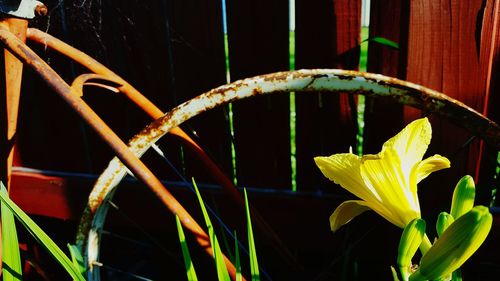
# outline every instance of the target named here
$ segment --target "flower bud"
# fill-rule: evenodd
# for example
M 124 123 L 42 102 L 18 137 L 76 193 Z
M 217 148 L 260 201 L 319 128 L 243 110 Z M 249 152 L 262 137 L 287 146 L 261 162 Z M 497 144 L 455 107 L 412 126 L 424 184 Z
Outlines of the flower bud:
M 481 206 L 477 206 L 456 220 L 446 229 L 442 235 L 422 258 L 419 269 L 410 276 L 410 281 L 433 280 L 447 276 L 457 269 L 476 251 L 486 238 L 492 226 L 492 216 L 487 207 Z
M 399 245 L 398 253 L 398 257 L 397 261 L 403 280 L 408 280 L 409 275 L 410 273 L 411 261 L 413 257 L 418 249 L 423 239 L 425 232 L 426 224 L 424 220 L 420 219 L 414 219 L 404 228 Z
M 436 230 L 439 238 L 443 233 L 454 221 L 454 217 L 449 214 L 445 212 L 441 212 L 438 217 L 438 219 L 436 223 Z
M 455 188 L 453 195 L 450 213 L 455 220 L 473 208 L 475 196 L 475 186 L 474 181 L 472 177 L 467 175 L 460 179 Z

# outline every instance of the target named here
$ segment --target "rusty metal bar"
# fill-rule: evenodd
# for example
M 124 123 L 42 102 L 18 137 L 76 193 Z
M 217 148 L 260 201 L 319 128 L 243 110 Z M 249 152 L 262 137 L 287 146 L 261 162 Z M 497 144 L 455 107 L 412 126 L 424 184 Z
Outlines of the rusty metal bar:
M 27 34 L 28 39 L 37 43 L 42 44 L 70 58 L 96 74 L 84 74 L 78 77 L 73 83 L 72 87 L 80 87 L 87 79 L 99 79 L 108 80 L 119 85 L 116 88 L 125 95 L 155 120 L 163 116 L 165 114 L 136 89 L 126 81 L 115 73 L 97 61 L 83 52 L 52 36 L 37 29 L 29 28 Z M 244 202 L 243 198 L 233 183 L 222 170 L 194 140 L 190 137 L 179 127 L 174 127 L 169 133 L 177 137 L 201 162 L 207 169 L 213 177 L 224 189 L 231 197 L 231 198 L 242 210 L 244 207 Z M 259 212 L 252 207 L 252 215 L 255 226 L 267 238 L 273 241 L 272 243 L 278 252 L 290 266 L 300 266 L 296 259 L 272 228 L 259 213 Z
M 203 247 L 208 254 L 212 256 L 213 252 L 207 235 L 191 216 L 145 165 L 129 150 L 127 146 L 82 99 L 81 100 L 68 84 L 35 53 L 3 26 L 0 29 L 0 39 L 6 48 L 16 55 L 23 63 L 31 67 L 57 94 L 61 96 L 66 103 L 89 124 L 104 141 L 114 150 L 116 154 L 121 160 L 134 174 L 138 178 L 145 183 L 166 206 L 170 211 L 178 216 L 185 227 L 194 234 L 198 243 Z M 225 257 L 225 262 L 232 279 L 235 279 L 236 270 L 233 264 Z
M 14 146 L 17 126 L 21 84 L 23 65 L 9 50 L 4 49 L 4 60 L 5 82 L 5 96 L 6 106 L 5 110 L 6 114 L 6 147 L 1 147 L 5 150 L 6 160 L 2 159 L 2 163 L 5 163 L 5 177 L 4 182 L 10 191 L 10 181 L 12 170 L 12 166 L 14 151 Z M 23 42 L 26 40 L 26 32 L 28 23 L 26 19 L 7 18 L 2 20 L 0 24 L 7 29 Z

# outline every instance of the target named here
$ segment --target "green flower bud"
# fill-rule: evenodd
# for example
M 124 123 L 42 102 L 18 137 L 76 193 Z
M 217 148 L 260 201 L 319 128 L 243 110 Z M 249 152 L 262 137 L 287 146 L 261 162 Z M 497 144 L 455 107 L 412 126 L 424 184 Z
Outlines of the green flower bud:
M 445 212 L 441 212 L 438 217 L 438 219 L 436 225 L 436 230 L 439 237 L 440 237 L 449 226 L 454 222 L 454 217 L 449 214 Z
M 414 219 L 404 228 L 399 245 L 397 262 L 400 270 L 401 275 L 403 278 L 403 280 L 407 280 L 411 272 L 410 270 L 411 266 L 411 260 L 415 254 L 419 247 L 423 239 L 425 232 L 426 224 L 424 220 L 420 219 Z
M 455 188 L 453 195 L 450 213 L 454 219 L 458 219 L 461 216 L 466 213 L 473 208 L 475 196 L 475 186 L 474 181 L 472 177 L 467 175 L 460 179 Z
M 487 207 L 481 206 L 476 206 L 470 211 L 460 217 L 447 228 L 442 235 L 422 258 L 419 269 L 410 276 L 410 281 L 433 280 L 449 275 L 456 270 L 476 251 L 486 238 L 492 226 L 492 216 Z

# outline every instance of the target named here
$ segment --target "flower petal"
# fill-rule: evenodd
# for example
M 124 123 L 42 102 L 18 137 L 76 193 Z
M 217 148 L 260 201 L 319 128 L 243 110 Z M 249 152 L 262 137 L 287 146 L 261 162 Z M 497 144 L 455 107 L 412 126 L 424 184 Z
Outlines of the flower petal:
M 401 161 L 402 169 L 409 172 L 406 176 L 409 176 L 409 173 L 414 165 L 421 161 L 427 149 L 431 139 L 432 129 L 430 124 L 427 118 L 422 118 L 414 121 L 407 125 L 402 131 L 392 138 L 387 141 L 383 146 L 382 151 L 391 148 L 396 150 Z
M 416 180 L 416 184 L 418 183 L 425 178 L 430 174 L 433 172 L 450 167 L 450 161 L 445 157 L 437 154 L 428 158 L 427 158 L 419 163 L 418 164 L 418 165 L 414 167 L 415 171 Z
M 363 200 L 368 201 L 378 195 L 374 195 L 366 186 L 360 174 L 360 168 L 361 158 L 358 156 L 351 153 L 346 153 L 342 154 L 335 154 L 328 157 L 315 157 L 314 160 L 317 166 L 326 177 L 337 184 L 341 185 L 345 189 Z
M 350 200 L 342 203 L 338 206 L 334 212 L 330 217 L 330 227 L 333 232 L 337 231 L 340 227 L 346 224 L 353 219 L 353 218 L 370 209 L 364 201 L 360 200 Z
M 396 225 L 403 228 L 412 220 L 420 217 L 420 211 L 418 201 L 409 188 L 409 179 L 404 175 L 406 174 L 398 163 L 399 161 L 397 151 L 391 148 L 382 151 L 379 159 L 368 159 L 364 160 L 360 167 L 361 171 L 361 176 L 364 180 L 366 185 L 376 190 L 380 197 L 380 199 L 377 205 L 381 205 L 371 208 L 376 212 L 383 207 L 387 207 L 390 213 L 392 220 L 397 222 Z

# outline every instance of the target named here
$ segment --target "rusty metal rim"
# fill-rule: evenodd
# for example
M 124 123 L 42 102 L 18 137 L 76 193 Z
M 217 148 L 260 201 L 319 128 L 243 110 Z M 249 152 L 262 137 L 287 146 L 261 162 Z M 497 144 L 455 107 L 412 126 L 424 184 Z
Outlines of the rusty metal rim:
M 316 69 L 274 73 L 241 80 L 214 89 L 190 100 L 182 104 L 152 123 L 130 140 L 128 145 L 133 153 L 140 157 L 159 139 L 172 129 L 193 117 L 215 107 L 246 98 L 280 92 L 320 92 L 361 94 L 372 97 L 389 97 L 402 104 L 412 106 L 420 109 L 427 113 L 433 113 L 445 118 L 481 137 L 494 146 L 500 149 L 500 129 L 498 125 L 466 105 L 443 94 L 416 84 L 377 74 L 364 73 L 353 71 L 330 69 Z M 115 191 L 116 187 L 126 174 L 126 167 L 115 157 L 98 179 L 90 195 L 85 219 L 91 221 L 91 229 L 79 229 L 79 245 L 85 245 L 84 251 L 88 256 L 97 258 L 99 249 L 100 234 L 107 212 L 107 206 L 104 202 L 111 199 Z

